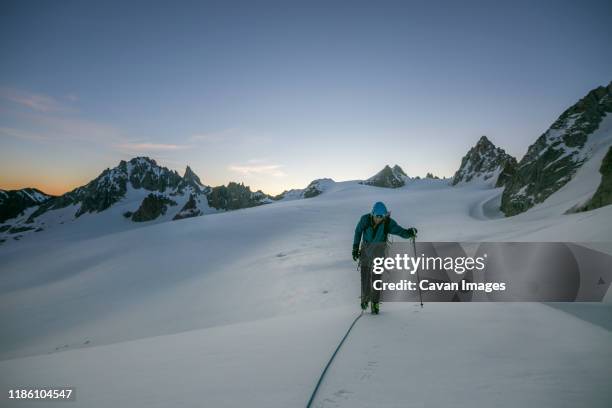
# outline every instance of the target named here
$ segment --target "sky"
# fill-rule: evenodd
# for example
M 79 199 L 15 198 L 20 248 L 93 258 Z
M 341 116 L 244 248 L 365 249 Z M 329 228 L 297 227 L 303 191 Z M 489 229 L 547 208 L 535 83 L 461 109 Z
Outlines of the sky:
M 35 187 L 52 194 L 60 194 L 88 182 L 106 168 L 116 166 L 120 160 L 145 155 L 182 174 L 188 164 L 208 186 L 238 181 L 270 194 L 303 187 L 315 178 L 330 177 L 338 181 L 368 178 L 387 164 L 399 164 L 410 176 L 425 175 L 453 176 L 464 154 L 483 134 L 518 159 L 564 110 L 594 88 L 612 81 L 612 4 L 608 1 L 474 2 L 470 1 L 326 2 L 262 1 L 174 2 L 4 1 L 0 8 L 0 189 Z

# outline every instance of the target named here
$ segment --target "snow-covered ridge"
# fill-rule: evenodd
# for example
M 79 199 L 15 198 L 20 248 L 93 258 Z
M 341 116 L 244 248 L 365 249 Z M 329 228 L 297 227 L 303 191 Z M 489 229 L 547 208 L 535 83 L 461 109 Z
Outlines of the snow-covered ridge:
M 520 213 L 546 200 L 554 193 L 558 191 L 573 178 L 579 168 L 592 158 L 598 149 L 612 140 L 612 133 L 605 121 L 612 111 L 612 83 L 593 89 L 582 99 L 562 113 L 556 121 L 529 147 L 525 156 L 521 159 L 506 186 L 502 197 L 501 210 L 508 216 Z
M 0 190 L 0 223 L 2 223 L 9 219 L 22 215 L 26 209 L 39 205 L 51 199 L 53 197 L 33 188 L 24 188 L 19 190 Z
M 36 203 L 42 203 L 53 196 L 46 194 L 39 190 L 34 188 L 24 188 L 17 190 L 4 190 L 0 189 L 0 205 L 10 199 L 12 195 L 19 196 L 30 201 Z
M 288 201 L 292 200 L 308 198 L 312 198 L 317 196 L 328 190 L 336 184 L 334 180 L 330 178 L 323 178 L 319 179 L 316 179 L 310 182 L 306 188 L 302 189 L 295 189 L 287 190 L 271 199 L 279 201 Z

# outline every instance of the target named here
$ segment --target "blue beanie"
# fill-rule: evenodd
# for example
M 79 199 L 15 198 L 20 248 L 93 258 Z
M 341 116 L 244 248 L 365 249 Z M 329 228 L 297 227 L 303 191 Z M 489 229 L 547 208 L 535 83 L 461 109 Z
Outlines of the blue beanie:
M 386 207 L 384 203 L 382 202 L 376 202 L 373 207 L 372 210 L 372 214 L 375 215 L 383 215 L 383 216 L 387 215 L 388 212 Z

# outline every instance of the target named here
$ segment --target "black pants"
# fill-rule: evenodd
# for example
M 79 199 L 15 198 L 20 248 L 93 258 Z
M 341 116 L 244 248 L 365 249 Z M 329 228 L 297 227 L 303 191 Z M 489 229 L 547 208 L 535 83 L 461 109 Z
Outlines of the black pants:
M 361 285 L 361 302 L 371 302 L 376 303 L 380 302 L 381 292 L 382 291 L 373 289 L 373 282 L 376 280 L 382 280 L 382 274 L 375 274 L 372 272 L 373 260 L 376 257 L 384 257 L 386 252 L 386 246 L 383 244 L 376 243 L 378 244 L 366 244 L 362 245 L 360 259 Z

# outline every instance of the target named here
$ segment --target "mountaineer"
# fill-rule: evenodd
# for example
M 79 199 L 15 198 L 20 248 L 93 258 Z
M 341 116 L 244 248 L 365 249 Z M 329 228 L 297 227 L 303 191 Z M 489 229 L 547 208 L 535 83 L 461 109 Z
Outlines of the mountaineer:
M 370 213 L 362 215 L 355 229 L 352 256 L 354 261 L 359 261 L 359 265 L 361 273 L 361 310 L 367 309 L 369 301 L 371 304 L 371 311 L 374 315 L 379 313 L 380 294 L 380 290 L 374 290 L 372 286 L 372 260 L 376 257 L 385 257 L 388 234 L 398 235 L 403 238 L 410 239 L 416 239 L 417 229 L 413 227 L 405 229 L 397 224 L 397 222 L 390 217 L 390 213 L 383 202 L 376 202 Z

